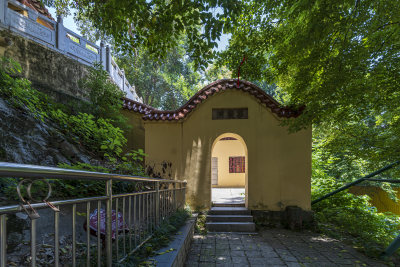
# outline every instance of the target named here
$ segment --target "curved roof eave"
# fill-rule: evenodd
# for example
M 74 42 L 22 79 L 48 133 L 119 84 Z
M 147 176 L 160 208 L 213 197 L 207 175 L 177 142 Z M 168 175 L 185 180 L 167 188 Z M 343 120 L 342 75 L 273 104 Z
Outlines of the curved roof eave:
M 210 97 L 217 93 L 229 90 L 240 90 L 248 93 L 252 95 L 279 117 L 288 118 L 295 118 L 299 116 L 305 108 L 303 107 L 297 110 L 287 107 L 285 107 L 280 104 L 271 96 L 266 93 L 260 88 L 254 84 L 247 81 L 241 80 L 238 88 L 236 79 L 224 79 L 213 82 L 201 89 L 182 106 L 176 110 L 167 110 L 165 111 L 156 109 L 147 105 L 125 98 L 124 101 L 123 108 L 143 114 L 143 120 L 158 121 L 178 121 L 184 119 L 190 113 L 200 104 Z

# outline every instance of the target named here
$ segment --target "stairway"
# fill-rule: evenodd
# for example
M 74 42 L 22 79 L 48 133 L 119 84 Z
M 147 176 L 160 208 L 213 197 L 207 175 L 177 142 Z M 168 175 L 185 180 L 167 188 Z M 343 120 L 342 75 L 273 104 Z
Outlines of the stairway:
M 251 211 L 244 207 L 244 204 L 213 204 L 213 206 L 208 213 L 206 220 L 206 227 L 209 232 L 255 232 L 255 225 L 253 221 L 253 216 L 251 215 Z

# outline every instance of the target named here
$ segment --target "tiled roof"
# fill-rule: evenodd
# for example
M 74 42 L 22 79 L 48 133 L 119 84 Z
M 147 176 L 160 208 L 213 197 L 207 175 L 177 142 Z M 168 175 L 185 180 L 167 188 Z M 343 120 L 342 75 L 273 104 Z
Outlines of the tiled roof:
M 40 0 L 19 0 L 17 1 L 27 6 L 45 16 L 54 21 L 54 19 L 51 15 L 47 8 L 43 5 L 42 5 Z
M 126 98 L 124 98 L 123 101 L 123 108 L 126 109 L 142 114 L 147 114 L 151 111 L 155 111 L 156 109 L 152 107 L 136 101 Z
M 214 94 L 228 90 L 240 90 L 248 93 L 252 95 L 279 117 L 283 117 L 287 118 L 294 117 L 298 117 L 302 112 L 303 108 L 296 110 L 289 107 L 282 107 L 274 98 L 267 94 L 257 86 L 249 82 L 241 80 L 238 88 L 236 79 L 223 79 L 212 83 L 197 92 L 188 102 L 178 109 L 173 111 L 165 111 L 159 110 L 138 102 L 124 98 L 124 108 L 130 110 L 144 114 L 143 119 L 146 120 L 169 121 L 177 121 L 184 118 L 201 103 Z

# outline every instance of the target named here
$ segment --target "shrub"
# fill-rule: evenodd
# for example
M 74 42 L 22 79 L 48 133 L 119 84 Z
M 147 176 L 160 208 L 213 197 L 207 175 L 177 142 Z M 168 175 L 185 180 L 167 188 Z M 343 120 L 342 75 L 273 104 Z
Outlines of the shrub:
M 127 140 L 124 136 L 124 131 L 116 124 L 124 124 L 124 117 L 119 113 L 122 106 L 121 98 L 123 94 L 116 85 L 109 80 L 107 73 L 98 66 L 90 70 L 89 76 L 80 83 L 86 88 L 91 89 L 90 97 L 92 101 L 91 105 L 92 113 L 79 112 L 72 114 L 68 112 L 68 107 L 58 104 L 51 100 L 44 94 L 33 88 L 29 80 L 18 77 L 22 70 L 19 64 L 12 60 L 4 57 L 0 59 L 0 96 L 14 106 L 42 121 L 48 120 L 54 122 L 59 129 L 67 136 L 96 154 L 100 158 L 105 159 L 102 167 L 81 163 L 71 165 L 61 164 L 60 167 L 103 172 L 111 172 L 134 175 L 144 175 L 142 162 L 145 155 L 142 150 L 134 151 L 121 155 Z M 104 193 L 104 182 L 50 180 L 58 189 L 59 194 L 53 197 L 86 196 Z M 11 178 L 4 181 L 4 185 L 0 183 L 0 190 L 12 199 L 16 195 L 8 190 L 8 184 L 14 185 L 18 179 Z M 118 182 L 114 184 L 115 190 L 133 190 L 135 184 Z M 39 184 L 38 191 L 44 185 Z
M 89 70 L 89 74 L 83 79 L 79 83 L 80 87 L 88 91 L 89 91 L 90 105 L 91 114 L 92 114 L 97 118 L 103 118 L 108 119 L 115 125 L 121 128 L 126 128 L 126 118 L 119 112 L 122 108 L 123 104 L 122 99 L 125 95 L 125 93 L 119 89 L 119 87 L 113 82 L 111 80 L 108 73 L 103 69 L 101 64 L 96 64 L 91 68 Z
M 87 148 L 93 152 L 111 157 L 119 156 L 123 148 L 127 141 L 121 128 L 115 126 L 116 122 L 123 122 L 122 115 L 119 114 L 122 104 L 121 98 L 123 94 L 113 83 L 104 77 L 104 71 L 97 68 L 91 69 L 89 76 L 82 83 L 86 86 L 98 86 L 92 92 L 94 101 L 97 101 L 92 104 L 93 114 L 83 113 L 81 112 L 76 115 L 67 114 L 65 106 L 53 102 L 44 94 L 31 87 L 31 83 L 26 79 L 12 76 L 16 76 L 20 74 L 22 70 L 19 64 L 12 60 L 3 57 L 1 58 L 0 77 L 0 95 L 16 107 L 22 109 L 29 111 L 33 116 L 41 120 L 49 119 L 53 121 L 68 135 L 78 143 L 82 144 Z

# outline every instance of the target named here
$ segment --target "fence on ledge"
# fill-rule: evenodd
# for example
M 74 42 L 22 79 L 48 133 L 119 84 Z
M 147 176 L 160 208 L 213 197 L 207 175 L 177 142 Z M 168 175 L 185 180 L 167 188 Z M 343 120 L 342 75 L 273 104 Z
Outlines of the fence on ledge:
M 0 206 L 0 267 L 11 266 L 7 254 L 7 245 L 9 238 L 9 227 L 15 229 L 15 225 L 10 225 L 17 214 L 20 218 L 25 216 L 25 220 L 29 225 L 26 236 L 30 241 L 26 243 L 28 254 L 25 263 L 17 263 L 17 266 L 28 264 L 37 267 L 40 256 L 44 249 L 50 250 L 53 257 L 51 264 L 48 259 L 46 263 L 54 266 L 110 266 L 123 261 L 150 239 L 155 229 L 178 209 L 184 208 L 185 200 L 186 182 L 180 181 L 102 173 L 63 169 L 30 165 L 6 163 L 0 162 L 0 179 L 7 177 L 20 177 L 15 193 L 19 198 L 19 205 Z M 53 180 L 48 179 L 87 181 L 97 181 L 104 184 L 105 195 L 73 199 L 50 201 L 52 191 L 60 188 L 52 188 Z M 45 236 L 52 236 L 52 246 L 40 247 L 45 241 L 39 242 Z M 36 189 L 40 183 L 47 188 L 47 192 L 39 194 Z M 118 182 L 123 185 L 119 187 L 120 192 L 116 194 L 113 190 Z M 63 242 L 60 242 L 61 230 L 63 235 Z M 46 218 L 44 211 L 51 215 Z M 51 228 L 42 226 L 52 224 Z M 86 188 L 81 182 L 82 187 Z
M 111 48 L 101 43 L 100 47 L 63 26 L 63 19 L 59 17 L 56 22 L 44 16 L 32 9 L 14 0 L 0 0 L 0 29 L 5 28 L 54 50 L 89 66 L 96 62 L 101 62 L 103 68 L 107 71 L 114 82 L 118 85 L 120 89 L 126 93 L 126 97 L 135 101 L 143 102 L 137 95 L 134 86 L 130 85 L 125 76 L 124 70 L 121 70 L 111 56 Z

